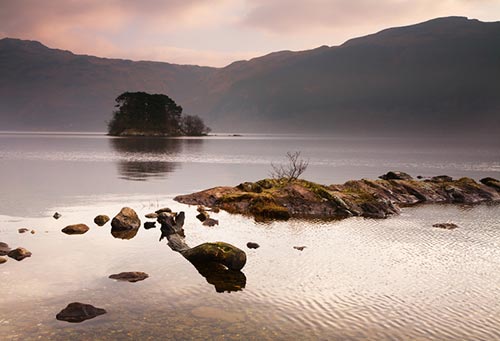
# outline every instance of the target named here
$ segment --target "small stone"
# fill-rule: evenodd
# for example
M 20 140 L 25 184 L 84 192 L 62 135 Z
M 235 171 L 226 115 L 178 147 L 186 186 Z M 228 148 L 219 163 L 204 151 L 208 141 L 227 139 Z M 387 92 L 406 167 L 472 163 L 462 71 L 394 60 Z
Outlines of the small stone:
M 31 257 L 32 253 L 26 249 L 21 247 L 20 247 L 13 250 L 12 250 L 8 253 L 8 257 L 12 258 L 18 261 L 20 261 L 24 259 L 24 258 Z
M 144 228 L 147 229 L 156 228 L 155 222 L 145 222 L 144 224 Z
M 256 249 L 260 247 L 261 246 L 257 243 L 253 242 L 248 242 L 247 245 L 248 248 L 252 249 Z
M 37 232 L 35 230 L 31 230 L 30 232 L 31 234 L 35 234 Z
M 57 220 L 58 219 L 63 215 L 59 214 L 61 213 L 55 212 L 53 216 L 53 218 Z
M 147 218 L 152 219 L 156 219 L 158 216 L 158 214 L 156 213 L 149 213 L 144 216 Z
M 203 222 L 209 218 L 209 215 L 204 211 L 202 212 L 201 212 L 197 215 L 196 216 L 196 217 L 199 221 Z
M 207 218 L 203 223 L 202 225 L 205 226 L 207 226 L 211 227 L 215 225 L 219 225 L 219 221 L 215 219 L 209 218 Z
M 4 256 L 8 254 L 11 250 L 9 246 L 8 245 L 8 244 L 1 242 L 0 243 L 0 256 Z
M 109 216 L 105 215 L 99 215 L 94 218 L 94 223 L 99 226 L 103 226 L 104 225 L 110 220 Z
M 294 246 L 293 248 L 297 250 L 302 251 L 307 247 L 305 246 Z
M 85 320 L 94 318 L 95 317 L 106 313 L 106 310 L 92 306 L 93 305 L 79 303 L 79 302 L 70 303 L 70 304 L 55 316 L 57 320 L 65 321 L 75 323 L 81 322 Z
M 164 212 L 168 213 L 172 213 L 172 210 L 171 209 L 166 207 L 167 208 L 162 208 L 155 211 L 156 214 L 164 213 Z
M 25 233 L 29 231 L 29 229 L 27 228 L 20 228 L 19 230 L 18 228 L 18 233 Z
M 4 257 L 0 257 L 0 264 L 2 264 L 8 261 L 7 260 L 5 257 Z
M 117 274 L 113 274 L 108 277 L 111 279 L 115 279 L 115 280 L 132 282 L 132 283 L 144 280 L 150 276 L 146 273 L 142 272 L 124 272 Z
M 87 225 L 83 224 L 76 224 L 72 225 L 69 225 L 62 229 L 62 232 L 69 235 L 79 234 L 83 234 L 87 232 L 89 229 L 89 227 Z
M 453 223 L 437 223 L 432 225 L 433 227 L 445 229 L 451 230 L 452 229 L 458 228 L 458 225 L 457 225 Z

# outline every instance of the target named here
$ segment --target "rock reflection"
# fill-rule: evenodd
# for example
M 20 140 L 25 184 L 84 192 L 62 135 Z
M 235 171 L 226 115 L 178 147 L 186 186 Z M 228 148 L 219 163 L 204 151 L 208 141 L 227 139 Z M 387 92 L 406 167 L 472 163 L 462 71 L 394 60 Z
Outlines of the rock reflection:
M 113 229 L 112 227 L 111 232 L 112 236 L 118 239 L 122 239 L 127 240 L 134 238 L 137 234 L 139 230 L 139 228 L 135 229 L 125 230 L 121 230 Z
M 215 287 L 216 292 L 220 293 L 227 292 L 240 291 L 244 289 L 246 285 L 246 277 L 244 273 L 240 271 L 231 270 L 219 263 L 214 262 L 202 263 L 197 263 L 191 262 L 196 268 L 201 275 L 205 278 L 207 282 Z
M 178 163 L 168 161 L 164 161 L 166 157 L 175 155 L 181 153 L 184 140 L 172 138 L 150 137 L 129 137 L 125 138 L 116 138 L 110 139 L 110 143 L 113 149 L 120 154 L 121 158 L 118 162 L 118 171 L 122 178 L 135 181 L 145 181 L 149 178 L 163 176 L 168 173 L 174 171 L 178 167 Z

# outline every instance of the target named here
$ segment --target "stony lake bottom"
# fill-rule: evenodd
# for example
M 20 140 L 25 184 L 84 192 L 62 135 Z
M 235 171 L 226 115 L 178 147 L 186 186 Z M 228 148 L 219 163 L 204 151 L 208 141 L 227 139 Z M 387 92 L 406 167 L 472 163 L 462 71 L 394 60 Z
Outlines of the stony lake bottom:
M 372 178 L 394 169 L 422 176 L 445 174 L 455 177 L 500 177 L 500 147 L 494 143 L 474 144 L 451 141 L 386 138 L 351 138 L 293 135 L 217 136 L 195 139 L 112 138 L 97 134 L 56 134 L 0 133 L 0 241 L 27 248 L 34 255 L 20 262 L 10 259 L 0 266 L 0 332 L 3 339 L 259 339 L 353 339 L 497 340 L 500 335 L 500 205 L 423 205 L 404 209 L 401 215 L 382 220 L 351 218 L 339 221 L 292 221 L 260 223 L 250 218 L 221 212 L 212 216 L 220 221 L 218 226 L 204 227 L 196 218 L 196 208 L 174 202 L 174 196 L 220 185 L 234 185 L 267 177 L 271 162 L 280 162 L 287 151 L 299 149 L 310 164 L 303 178 L 322 183 L 338 183 L 363 177 Z M 243 270 L 244 286 L 241 290 L 218 292 L 211 278 L 203 275 L 180 255 L 159 240 L 160 229 L 141 230 L 130 240 L 115 239 L 111 234 L 109 223 L 99 228 L 92 221 L 97 214 L 115 215 L 124 206 L 134 207 L 144 223 L 144 215 L 162 207 L 186 212 L 186 241 L 193 246 L 209 241 L 226 241 L 246 251 L 248 260 Z M 55 315 L 68 304 L 77 301 L 107 309 L 107 314 L 76 324 L 56 320 Z M 107 276 L 124 271 L 145 271 L 150 278 L 137 283 L 117 282 Z M 83 222 L 92 228 L 85 235 L 69 236 L 60 232 L 64 226 Z M 442 230 L 431 227 L 435 222 L 454 222 L 461 227 L 454 230 Z M 36 230 L 35 234 L 19 234 L 17 230 L 24 227 Z M 252 251 L 245 246 L 250 240 L 262 246 Z M 63 215 L 58 221 L 51 217 L 56 210 Z M 307 246 L 302 252 L 293 246 Z

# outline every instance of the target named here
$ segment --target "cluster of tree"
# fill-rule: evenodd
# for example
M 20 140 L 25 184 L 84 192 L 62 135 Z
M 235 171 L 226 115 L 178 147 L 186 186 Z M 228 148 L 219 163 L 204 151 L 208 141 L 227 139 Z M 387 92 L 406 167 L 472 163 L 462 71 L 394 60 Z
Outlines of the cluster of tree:
M 206 126 L 200 117 L 193 115 L 182 115 L 182 107 L 178 105 L 169 97 L 163 94 L 150 94 L 143 92 L 125 92 L 116 98 L 116 106 L 117 110 L 114 111 L 112 120 L 108 124 L 108 133 L 111 135 L 154 135 L 177 136 L 201 136 L 207 134 L 212 130 Z

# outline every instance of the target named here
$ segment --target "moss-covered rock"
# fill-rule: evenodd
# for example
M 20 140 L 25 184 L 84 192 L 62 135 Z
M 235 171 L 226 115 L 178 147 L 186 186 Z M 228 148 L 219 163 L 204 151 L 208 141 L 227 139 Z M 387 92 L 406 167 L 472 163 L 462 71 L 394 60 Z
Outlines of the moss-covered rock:
M 241 270 L 244 266 L 246 262 L 246 255 L 244 251 L 230 244 L 223 242 L 215 242 L 211 243 L 204 243 L 197 246 L 181 252 L 186 259 L 193 263 L 197 263 L 216 262 L 225 265 L 228 269 L 235 270 Z

